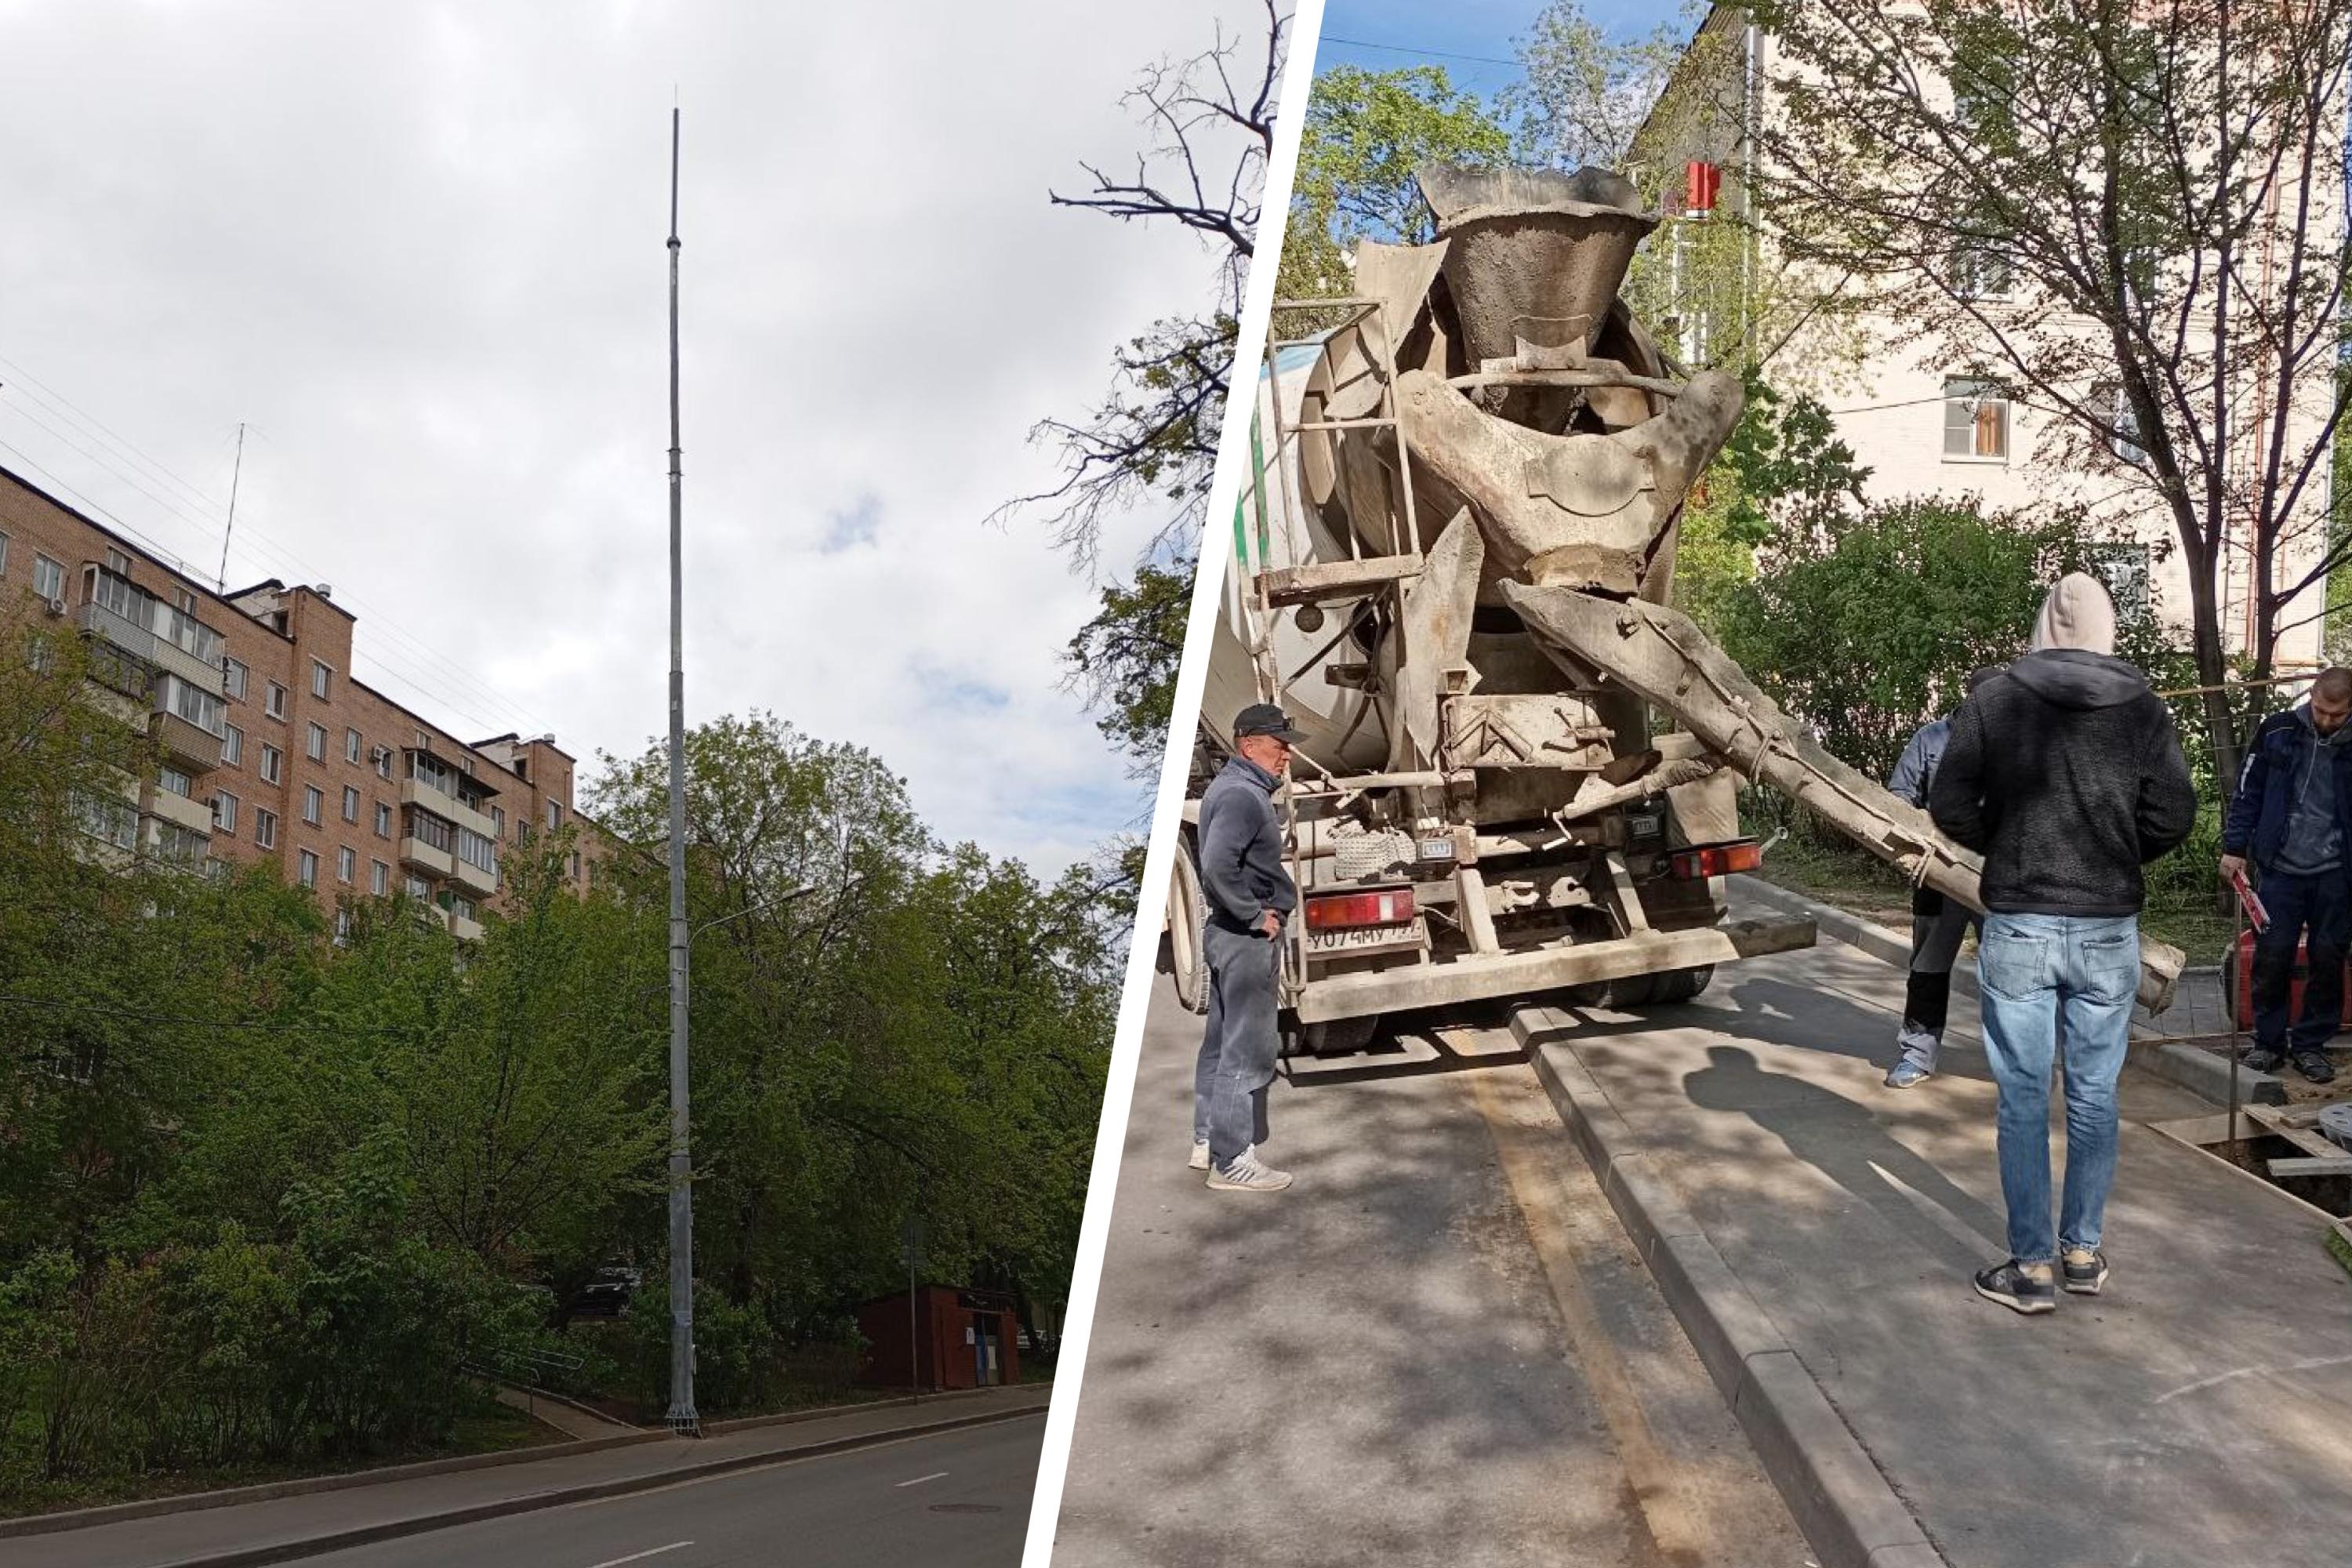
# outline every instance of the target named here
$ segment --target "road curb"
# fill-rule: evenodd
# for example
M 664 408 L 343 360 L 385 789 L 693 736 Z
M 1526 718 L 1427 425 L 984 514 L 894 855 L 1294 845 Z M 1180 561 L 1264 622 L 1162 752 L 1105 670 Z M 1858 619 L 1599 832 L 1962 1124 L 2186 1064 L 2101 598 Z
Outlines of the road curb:
M 1745 876 L 1736 879 L 1738 889 L 1787 910 L 1811 916 L 1822 932 L 1898 968 L 1907 968 L 1910 953 L 1907 936 L 1777 885 Z M 2133 1041 L 2142 1047 L 2133 1058 L 2148 1070 L 2222 1107 L 2229 1103 L 2230 1062 L 2221 1054 L 2179 1043 L 2136 1020 L 2131 1026 Z M 2238 1093 L 2241 1103 L 2285 1104 L 2289 1099 L 2285 1084 L 2274 1075 L 2240 1067 Z M 1964 968 L 1954 969 L 1955 987 L 1976 994 L 1977 976 Z
M 1582 1068 L 1568 1043 L 1548 1037 L 1576 1026 L 1576 1020 L 1543 1005 L 1513 1006 L 1509 1026 L 1528 1051 L 1540 1080 L 1670 1307 L 1824 1568 L 1947 1568 L 1946 1560 L 1855 1437 L 1797 1353 L 1656 1170 L 1638 1138 Z
M 89 1529 L 139 1520 L 595 1453 L 614 1448 L 672 1440 L 667 1429 L 650 1428 L 614 1436 L 311 1477 L 0 1520 L 0 1541 Z M 919 1404 L 969 1398 L 981 1391 L 954 1391 L 917 1398 L 905 1396 L 775 1415 L 704 1423 L 705 1433 L 714 1436 L 772 1426 L 797 1423 L 876 1409 L 916 1406 Z
M 763 1467 L 874 1447 L 906 1437 L 991 1425 L 1045 1413 L 1045 1402 L 910 1425 L 661 1470 L 562 1488 L 301 1538 L 172 1560 L 155 1568 L 255 1568 L 579 1502 L 598 1500 Z

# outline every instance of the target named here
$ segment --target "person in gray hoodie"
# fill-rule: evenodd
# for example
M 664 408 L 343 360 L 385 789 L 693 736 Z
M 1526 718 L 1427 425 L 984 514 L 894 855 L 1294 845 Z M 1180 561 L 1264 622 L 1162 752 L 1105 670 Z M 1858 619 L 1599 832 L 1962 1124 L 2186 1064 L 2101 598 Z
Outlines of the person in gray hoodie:
M 1914 889 L 1912 942 L 1904 1013 L 1897 1033 L 1898 1058 L 1883 1080 L 1888 1088 L 1908 1089 L 1933 1076 L 1948 1014 L 1951 972 L 1966 933 L 1979 920 L 1972 910 L 1924 884 Z M 1950 720 L 1938 718 L 1921 727 L 1907 744 L 1887 783 L 1890 793 L 1924 811 L 1932 783 L 1948 740 Z M 1967 679 L 1965 692 L 1972 693 L 2001 668 L 1989 665 L 1973 670 Z
M 1243 709 L 1234 721 L 1234 752 L 1203 795 L 1199 820 L 1199 868 L 1209 912 L 1202 938 L 1212 983 L 1204 1037 L 1196 1063 L 1192 1168 L 1207 1170 L 1209 1188 L 1226 1191 L 1273 1192 L 1291 1185 L 1291 1174 L 1265 1164 L 1256 1151 L 1267 1135 L 1265 1098 L 1278 1057 L 1278 963 L 1281 934 L 1297 900 L 1297 887 L 1284 867 L 1282 833 L 1271 797 L 1282 785 L 1297 734 L 1280 707 L 1262 702 Z
M 2344 973 L 2347 946 L 2352 944 L 2352 876 L 2347 876 L 2347 847 L 2352 841 L 2352 671 L 2338 666 L 2320 674 L 2306 702 L 2264 719 L 2248 748 L 2238 785 L 2223 822 L 2221 870 L 2225 878 L 2255 866 L 2270 923 L 2254 938 L 2252 984 L 2255 1039 L 2242 1060 L 2256 1070 L 2273 1071 L 2290 1054 L 2298 1071 L 2313 1082 L 2326 1083 L 2336 1075 L 2326 1047 L 2342 1026 Z M 2293 967 L 2307 936 L 2308 968 L 2301 1017 L 2290 1026 Z
M 2035 623 L 2032 651 L 1979 689 L 1958 710 L 1929 795 L 1929 812 L 1942 831 L 1984 857 L 1980 888 L 1986 912 L 1979 951 L 1980 1013 L 1986 1054 L 1998 1089 L 1997 1140 L 2011 1257 L 1974 1276 L 1978 1293 L 2025 1314 L 2054 1310 L 2058 1271 L 2068 1292 L 2097 1295 L 2109 1275 L 2101 1232 L 2116 1165 L 2120 1124 L 2116 1095 L 2139 978 L 2138 914 L 2144 900 L 2143 867 L 2185 841 L 2195 821 L 2197 796 L 2169 710 L 2137 668 L 2114 655 L 2116 616 L 2104 585 L 2085 574 L 2068 574 L 2051 591 Z M 2060 1213 L 2053 1230 L 2048 1092 L 2063 1020 L 2068 1146 Z

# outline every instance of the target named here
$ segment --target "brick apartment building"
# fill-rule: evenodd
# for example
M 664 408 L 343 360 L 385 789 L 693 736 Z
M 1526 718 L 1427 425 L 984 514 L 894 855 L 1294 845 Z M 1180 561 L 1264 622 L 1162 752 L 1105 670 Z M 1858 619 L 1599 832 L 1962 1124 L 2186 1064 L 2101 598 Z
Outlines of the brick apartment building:
M 0 601 L 82 629 L 92 640 L 100 700 L 127 718 L 147 713 L 163 762 L 159 775 L 92 807 L 90 830 L 116 849 L 189 863 L 270 861 L 334 910 L 340 900 L 406 892 L 435 909 L 460 937 L 478 936 L 480 913 L 501 898 L 500 858 L 538 834 L 572 825 L 575 760 L 547 737 L 503 736 L 470 743 L 356 679 L 351 672 L 355 616 L 334 603 L 329 587 L 266 583 L 218 595 L 16 474 L 0 467 Z M 608 842 L 584 818 L 567 873 L 581 889 Z

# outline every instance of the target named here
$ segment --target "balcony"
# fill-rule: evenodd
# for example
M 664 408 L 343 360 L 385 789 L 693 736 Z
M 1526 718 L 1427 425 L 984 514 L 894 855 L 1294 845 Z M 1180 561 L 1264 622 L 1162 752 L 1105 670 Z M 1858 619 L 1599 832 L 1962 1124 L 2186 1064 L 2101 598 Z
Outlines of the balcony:
M 156 649 L 158 641 L 153 633 L 101 605 L 93 602 L 81 605 L 75 611 L 73 619 L 76 626 L 150 665 L 157 664 Z
M 410 835 L 400 841 L 399 858 L 404 865 L 430 875 L 446 878 L 452 874 L 457 862 L 451 852 L 435 847 L 422 839 Z
M 483 928 L 479 921 L 452 911 L 446 911 L 448 929 L 458 940 L 470 942 L 481 940 L 484 934 Z
M 159 787 L 151 786 L 145 793 L 141 807 L 145 815 L 208 838 L 214 830 L 210 803 L 177 795 Z
M 226 697 L 225 671 L 218 658 L 209 661 L 117 610 L 93 600 L 75 609 L 75 625 L 153 667 L 177 675 L 189 683 L 216 698 Z M 176 618 L 189 627 L 194 639 L 219 647 L 218 634 L 141 593 L 132 602 L 156 615 Z
M 453 876 L 457 884 L 476 893 L 487 896 L 497 891 L 498 879 L 494 871 L 485 870 L 460 858 L 455 861 Z
M 497 839 L 497 830 L 492 819 L 449 795 L 419 779 L 410 777 L 402 782 L 400 798 L 401 805 L 418 807 L 456 826 L 468 829 L 487 838 Z
M 223 740 L 174 712 L 155 713 L 153 735 L 165 758 L 184 771 L 199 774 L 217 769 L 221 764 Z

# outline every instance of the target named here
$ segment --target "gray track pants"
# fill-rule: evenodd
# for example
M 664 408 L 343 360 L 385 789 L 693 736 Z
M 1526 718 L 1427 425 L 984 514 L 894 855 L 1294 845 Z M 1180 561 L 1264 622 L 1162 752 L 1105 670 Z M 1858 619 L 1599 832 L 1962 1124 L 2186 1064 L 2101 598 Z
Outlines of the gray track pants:
M 1210 1004 L 1195 1075 L 1194 1138 L 1209 1141 L 1213 1161 L 1221 1167 L 1267 1137 L 1265 1096 L 1278 1058 L 1276 983 L 1277 942 L 1257 934 L 1235 933 L 1211 922 L 1202 932 L 1211 977 Z

